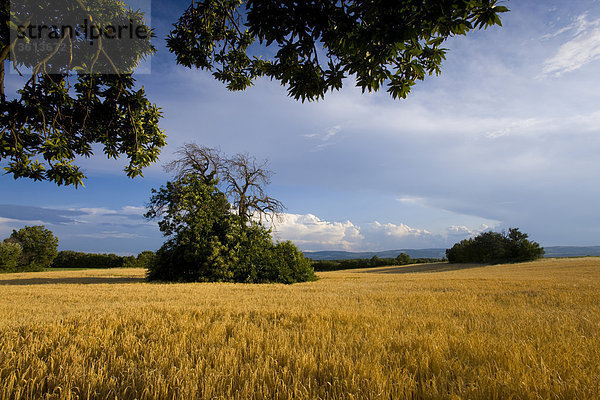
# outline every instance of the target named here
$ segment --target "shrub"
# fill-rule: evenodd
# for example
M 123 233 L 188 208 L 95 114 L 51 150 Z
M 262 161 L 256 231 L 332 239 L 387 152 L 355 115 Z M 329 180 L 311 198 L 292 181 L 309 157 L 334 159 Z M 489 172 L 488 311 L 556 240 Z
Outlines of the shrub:
M 527 240 L 528 235 L 519 231 L 518 228 L 510 228 L 508 233 L 486 232 L 482 233 L 474 238 L 466 239 L 456 244 L 450 249 L 445 250 L 449 263 L 488 263 L 519 262 L 535 260 L 543 256 L 544 250 L 538 243 Z
M 285 283 L 291 283 L 309 281 L 316 279 L 310 260 L 305 257 L 291 241 L 285 241 L 276 244 L 274 250 L 273 274 L 277 274 L 270 280 Z

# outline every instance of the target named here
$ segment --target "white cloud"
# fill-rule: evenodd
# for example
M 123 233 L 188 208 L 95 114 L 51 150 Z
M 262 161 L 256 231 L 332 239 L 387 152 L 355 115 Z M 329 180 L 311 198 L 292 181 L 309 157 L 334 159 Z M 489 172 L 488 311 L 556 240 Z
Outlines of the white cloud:
M 322 140 L 325 141 L 329 140 L 330 139 L 335 136 L 335 135 L 341 131 L 341 127 L 340 125 L 336 125 L 328 130 L 326 134 L 324 135 Z
M 600 59 L 600 19 L 589 21 L 587 15 L 583 14 L 576 19 L 573 25 L 559 30 L 555 35 L 559 35 L 574 28 L 575 32 L 572 39 L 561 45 L 555 55 L 545 60 L 542 72 L 542 76 L 547 75 L 560 76 L 566 73 L 574 71 L 594 61 Z
M 305 134 L 301 136 L 309 139 L 318 140 L 323 143 L 317 144 L 312 150 L 313 152 L 322 150 L 334 144 L 330 140 L 340 132 L 342 128 L 341 125 L 336 125 L 326 130 L 326 132 L 321 134 L 317 133 Z
M 544 35 L 539 39 L 545 40 L 557 37 L 566 32 L 567 32 L 574 28 L 573 27 L 572 25 L 568 26 L 567 26 L 560 29 L 555 32 Z
M 425 203 L 425 198 L 421 197 L 411 196 L 406 195 L 408 196 L 402 196 L 397 199 L 400 203 L 407 204 L 421 205 Z
M 431 235 L 431 232 L 423 229 L 418 229 L 410 227 L 402 223 L 398 225 L 391 223 L 385 223 L 383 224 L 377 221 L 376 221 L 371 224 L 372 229 L 376 231 L 383 232 L 385 235 L 399 238 L 403 238 L 408 236 L 419 237 Z
M 118 212 L 115 210 L 110 209 L 106 208 L 89 208 L 85 207 L 83 208 L 79 208 L 78 210 L 83 212 L 87 215 L 116 215 Z M 76 210 L 73 208 L 69 209 L 72 210 Z
M 341 222 L 331 222 L 323 220 L 312 214 L 286 214 L 282 215 L 281 221 L 276 225 L 275 236 L 281 240 L 291 240 L 304 250 L 340 249 L 347 250 L 352 250 L 356 249 L 364 238 L 360 233 L 360 228 L 349 221 Z
M 322 143 L 317 145 L 310 151 L 316 152 L 314 151 L 319 151 L 324 150 L 324 149 L 333 145 L 333 143 Z
M 487 225 L 483 224 L 478 227 L 479 228 L 473 229 L 463 225 L 461 226 L 456 225 L 448 227 L 446 231 L 447 236 L 452 237 L 456 237 L 458 236 L 466 238 L 467 237 L 473 237 L 484 231 L 488 230 L 490 227 Z
M 126 206 L 122 207 L 121 212 L 122 214 L 131 215 L 142 215 L 148 210 L 144 207 L 132 206 Z
M 137 239 L 147 237 L 137 234 L 124 232 L 114 231 L 104 231 L 96 233 L 82 233 L 77 236 L 81 237 L 97 239 Z
M 274 229 L 274 237 L 278 240 L 291 240 L 301 249 L 307 251 L 330 250 L 363 251 L 372 251 L 415 248 L 445 247 L 461 239 L 472 236 L 488 227 L 483 225 L 479 228 L 471 229 L 466 227 L 450 227 L 438 234 L 425 229 L 411 227 L 403 223 L 397 224 L 389 222 L 383 223 L 376 221 L 358 225 L 348 220 L 343 222 L 324 220 L 312 214 L 283 214 L 281 220 Z
M 407 224 L 375 221 L 358 224 L 349 220 L 341 221 L 329 221 L 312 214 L 302 214 L 284 213 L 275 225 L 274 236 L 276 240 L 292 240 L 301 250 L 327 250 L 370 251 L 414 248 L 446 247 L 456 241 L 473 235 L 487 228 L 484 224 L 479 228 L 469 228 L 465 226 L 452 226 L 438 233 L 425 229 L 412 227 Z M 121 254 L 136 254 L 143 250 L 159 248 L 162 239 L 155 223 L 149 223 L 140 218 L 131 219 L 131 215 L 138 215 L 138 211 L 142 211 L 142 207 L 126 206 L 116 210 L 105 208 L 85 208 L 85 213 L 68 223 L 55 224 L 46 222 L 45 224 L 60 239 L 60 248 L 92 252 L 115 252 Z M 0 234 L 7 238 L 13 229 L 19 229 L 25 225 L 24 221 L 0 217 Z M 84 208 L 70 208 L 74 212 L 84 212 Z M 28 225 L 43 224 L 43 221 L 35 222 L 27 221 Z M 40 207 L 39 212 L 46 210 Z
M 0 240 L 9 236 L 12 232 L 12 230 L 21 228 L 25 225 L 21 225 L 16 221 L 12 219 L 0 217 Z
M 487 132 L 486 135 L 489 138 L 493 139 L 512 134 L 513 133 L 521 133 L 535 127 L 539 127 L 543 122 L 537 119 L 533 118 L 526 119 L 516 120 Z
M 561 28 L 554 32 L 546 34 L 541 37 L 542 40 L 552 39 L 570 31 L 575 31 L 574 35 L 578 35 L 585 32 L 587 30 L 592 27 L 592 28 L 600 25 L 600 20 L 588 21 L 588 13 L 583 13 L 572 20 L 572 23 Z

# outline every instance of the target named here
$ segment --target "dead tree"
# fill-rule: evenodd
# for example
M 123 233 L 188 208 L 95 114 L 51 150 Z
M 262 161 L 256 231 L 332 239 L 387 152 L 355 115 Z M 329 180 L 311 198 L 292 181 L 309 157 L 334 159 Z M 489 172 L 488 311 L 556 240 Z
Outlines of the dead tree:
M 257 220 L 261 222 L 265 219 L 271 222 L 284 210 L 283 204 L 278 200 L 268 195 L 265 190 L 266 186 L 270 184 L 273 171 L 269 170 L 267 160 L 260 162 L 254 157 L 246 153 L 239 153 L 228 159 L 219 149 L 200 146 L 195 143 L 187 143 L 175 152 L 177 158 L 166 165 L 165 170 L 173 173 L 176 179 L 192 173 L 200 175 L 206 179 L 217 178 L 217 185 L 226 195 L 237 213 L 248 221 Z
M 218 176 L 220 171 L 222 171 L 223 162 L 220 150 L 197 145 L 197 143 L 187 143 L 182 146 L 174 153 L 177 158 L 164 166 L 165 171 L 174 173 L 175 179 L 179 179 L 191 173 L 198 174 L 206 179 L 212 176 Z

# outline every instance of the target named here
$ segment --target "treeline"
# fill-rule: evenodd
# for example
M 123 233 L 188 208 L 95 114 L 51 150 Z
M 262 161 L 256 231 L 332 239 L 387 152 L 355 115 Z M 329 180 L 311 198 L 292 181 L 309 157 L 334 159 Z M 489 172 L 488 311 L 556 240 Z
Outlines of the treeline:
M 440 259 L 432 258 L 410 258 L 406 253 L 401 253 L 395 258 L 381 258 L 374 256 L 370 259 L 357 259 L 335 260 L 311 260 L 314 270 L 319 272 L 340 270 L 347 269 L 370 268 L 385 266 L 395 266 L 413 264 L 423 263 L 440 262 Z
M 27 226 L 19 230 L 13 230 L 11 236 L 0 242 L 0 272 L 42 271 L 48 268 L 150 268 L 156 263 L 156 254 L 151 251 L 144 251 L 136 256 L 119 256 L 115 254 L 102 254 L 71 251 L 57 251 L 59 241 L 51 231 L 41 226 Z
M 51 266 L 53 268 L 148 268 L 154 261 L 155 253 L 151 251 L 145 251 L 135 256 L 119 256 L 115 254 L 104 254 L 79 252 L 67 250 L 58 252 Z

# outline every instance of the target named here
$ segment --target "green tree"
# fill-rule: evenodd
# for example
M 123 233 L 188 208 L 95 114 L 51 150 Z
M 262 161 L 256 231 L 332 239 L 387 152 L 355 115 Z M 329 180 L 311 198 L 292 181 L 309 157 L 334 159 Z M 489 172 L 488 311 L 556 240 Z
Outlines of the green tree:
M 253 283 L 266 282 L 277 282 L 290 283 L 314 279 L 314 272 L 308 260 L 290 243 L 273 245 L 269 230 L 259 223 L 233 212 L 231 206 L 224 193 L 217 188 L 217 181 L 213 173 L 207 176 L 191 173 L 185 175 L 153 192 L 148 207 L 147 218 L 160 218 L 159 227 L 168 239 L 157 252 L 155 262 L 149 267 L 148 276 L 150 280 L 173 281 L 228 281 Z
M 155 252 L 151 251 L 144 251 L 140 253 L 139 253 L 136 258 L 137 266 L 139 268 L 148 268 L 154 264 L 156 260 L 156 256 Z
M 510 242 L 507 251 L 511 260 L 518 261 L 516 262 L 533 260 L 543 256 L 545 252 L 543 248 L 538 243 L 529 241 L 527 233 L 522 233 L 516 228 L 510 228 L 507 236 Z
M 395 259 L 396 266 L 397 265 L 405 265 L 410 263 L 411 261 L 410 257 L 406 254 L 404 253 L 400 253 Z
M 22 251 L 22 246 L 18 243 L 4 242 L 0 242 L 0 272 L 13 272 L 17 270 L 19 263 Z
M 354 76 L 358 87 L 365 91 L 376 91 L 385 85 L 391 96 L 405 98 L 417 80 L 423 80 L 428 75 L 439 74 L 446 52 L 442 45 L 449 37 L 466 34 L 473 30 L 501 24 L 499 14 L 509 11 L 496 0 L 345 0 L 304 1 L 248 0 L 202 0 L 193 2 L 176 23 L 167 40 L 168 48 L 176 55 L 178 64 L 212 71 L 216 79 L 225 83 L 230 90 L 243 90 L 250 86 L 255 78 L 262 76 L 277 80 L 288 88 L 289 95 L 296 99 L 311 100 L 322 98 L 328 90 L 340 89 L 348 76 Z
M 18 231 L 14 230 L 11 235 L 6 241 L 10 243 L 16 243 L 20 245 L 22 249 L 21 257 L 20 257 L 18 269 L 23 270 L 37 271 L 50 267 L 54 259 L 57 255 L 58 240 L 51 231 L 42 226 L 27 226 Z
M 228 281 L 233 276 L 229 266 L 234 262 L 234 255 L 228 243 L 231 238 L 233 227 L 233 216 L 230 211 L 230 206 L 224 194 L 217 189 L 216 182 L 212 176 L 204 177 L 194 174 L 189 174 L 173 182 L 169 182 L 158 190 L 154 190 L 149 205 L 149 210 L 146 214 L 147 218 L 163 217 L 158 223 L 164 235 L 170 237 L 157 253 L 157 262 L 149 270 L 150 280 L 185 281 Z
M 381 259 L 376 255 L 374 255 L 369 261 L 369 266 L 374 267 L 380 266 L 381 264 Z
M 152 267 L 156 261 L 156 253 L 152 251 L 143 251 L 136 256 L 138 257 L 130 256 L 123 257 L 123 268 L 145 268 L 147 269 Z
M 269 278 L 270 281 L 289 283 L 310 281 L 315 279 L 314 271 L 311 264 L 310 260 L 306 258 L 302 252 L 290 241 L 279 242 L 275 245 L 274 254 L 275 259 L 273 264 L 274 268 L 271 268 L 272 275 Z
M 102 254 L 78 252 L 68 250 L 64 251 L 60 251 L 52 263 L 52 267 L 57 268 L 117 268 L 124 267 L 126 262 L 131 262 L 131 259 L 135 260 L 135 257 L 122 257 L 115 254 Z
M 461 262 L 468 263 L 474 262 L 483 263 L 517 262 L 530 261 L 537 259 L 543 256 L 544 250 L 538 243 L 527 240 L 528 235 L 519 231 L 518 228 L 510 228 L 508 233 L 484 232 L 473 238 L 466 239 L 456 244 L 450 249 L 446 249 L 446 255 L 450 263 L 457 263 Z

